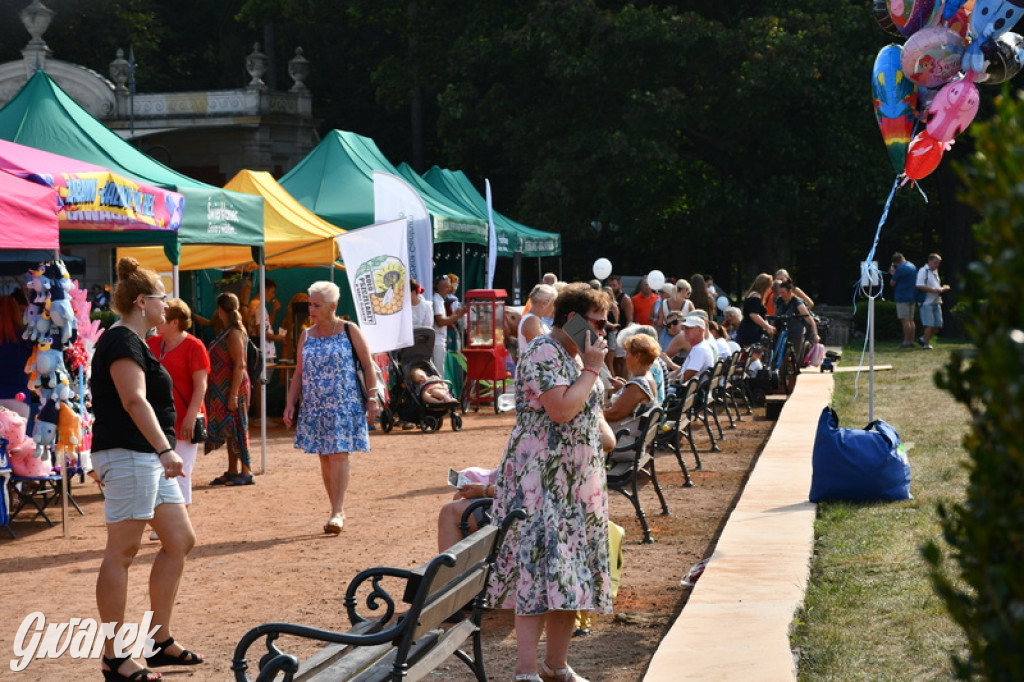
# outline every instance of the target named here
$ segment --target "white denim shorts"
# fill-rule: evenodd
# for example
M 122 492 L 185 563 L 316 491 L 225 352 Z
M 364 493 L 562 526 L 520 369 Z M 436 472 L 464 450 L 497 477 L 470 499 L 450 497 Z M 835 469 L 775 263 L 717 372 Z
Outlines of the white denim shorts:
M 176 480 L 165 478 L 163 465 L 154 453 L 146 453 L 120 448 L 114 448 L 91 453 L 94 469 L 102 482 L 105 501 L 105 519 L 107 523 L 115 523 L 126 520 L 149 520 L 153 518 L 155 508 L 164 503 L 175 503 L 184 504 L 184 498 Z

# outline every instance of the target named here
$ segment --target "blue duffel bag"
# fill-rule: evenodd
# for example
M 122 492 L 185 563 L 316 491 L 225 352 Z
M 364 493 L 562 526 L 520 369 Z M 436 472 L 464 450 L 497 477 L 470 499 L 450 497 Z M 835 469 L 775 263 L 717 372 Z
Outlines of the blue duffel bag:
M 900 437 L 892 426 L 881 420 L 876 420 L 862 429 L 839 428 L 838 416 L 831 407 L 825 407 L 820 417 L 814 444 L 812 460 L 813 473 L 809 498 L 811 502 L 832 501 L 890 501 L 910 499 L 911 470 Z

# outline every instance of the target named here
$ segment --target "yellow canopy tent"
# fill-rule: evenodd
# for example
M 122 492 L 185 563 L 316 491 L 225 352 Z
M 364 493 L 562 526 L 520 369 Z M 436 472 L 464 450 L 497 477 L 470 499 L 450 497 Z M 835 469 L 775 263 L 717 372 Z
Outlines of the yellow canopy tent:
M 264 230 L 263 263 L 259 262 L 251 247 L 208 244 L 182 244 L 179 265 L 174 268 L 160 247 L 130 247 L 117 249 L 117 257 L 132 256 L 143 266 L 158 272 L 174 271 L 173 289 L 178 295 L 177 270 L 260 268 L 259 291 L 261 300 L 265 300 L 265 267 L 282 267 L 320 265 L 341 267 L 335 237 L 346 231 L 323 220 L 301 205 L 266 172 L 242 170 L 225 185 L 225 189 L 260 196 L 264 199 Z M 266 372 L 264 367 L 261 383 L 261 428 L 262 472 L 266 473 Z M 265 320 L 260 323 L 260 347 L 265 347 Z
M 264 200 L 264 240 L 265 264 L 267 268 L 337 264 L 339 259 L 338 248 L 334 237 L 346 231 L 323 220 L 301 205 L 277 183 L 269 173 L 261 171 L 242 170 L 225 185 L 225 189 L 262 196 Z M 194 244 L 186 244 L 181 247 L 179 269 L 188 270 L 244 267 L 248 268 L 258 266 L 249 247 Z M 161 272 L 170 271 L 172 266 L 160 247 L 128 247 L 117 249 L 117 257 L 130 256 L 136 258 L 142 266 Z

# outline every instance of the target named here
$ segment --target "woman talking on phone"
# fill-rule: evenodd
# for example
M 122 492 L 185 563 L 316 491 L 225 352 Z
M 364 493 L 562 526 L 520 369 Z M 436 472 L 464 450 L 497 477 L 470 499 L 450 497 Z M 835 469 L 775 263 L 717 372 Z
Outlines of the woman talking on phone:
M 493 519 L 497 525 L 514 509 L 523 508 L 527 519 L 512 525 L 499 554 L 488 590 L 491 603 L 497 608 L 514 608 L 518 655 L 514 678 L 519 682 L 586 682 L 568 666 L 567 656 L 577 610 L 611 613 L 608 541 L 607 498 L 602 437 L 613 437 L 601 418 L 599 373 L 607 350 L 604 336 L 608 298 L 586 284 L 576 283 L 565 287 L 555 300 L 553 326 L 549 333 L 538 337 L 522 352 L 516 374 L 516 421 L 499 467 L 494 492 Z M 547 631 L 545 658 L 538 662 L 538 647 L 541 633 Z

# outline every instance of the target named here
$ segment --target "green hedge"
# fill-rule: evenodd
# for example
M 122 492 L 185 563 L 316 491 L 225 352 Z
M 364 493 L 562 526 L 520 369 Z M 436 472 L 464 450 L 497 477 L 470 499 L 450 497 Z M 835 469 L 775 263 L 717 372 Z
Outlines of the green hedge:
M 876 341 L 902 341 L 902 329 L 896 314 L 896 303 L 891 301 L 875 301 L 875 320 L 876 330 L 875 337 Z M 858 302 L 854 317 L 854 329 L 866 335 L 867 329 L 868 302 L 863 300 Z

